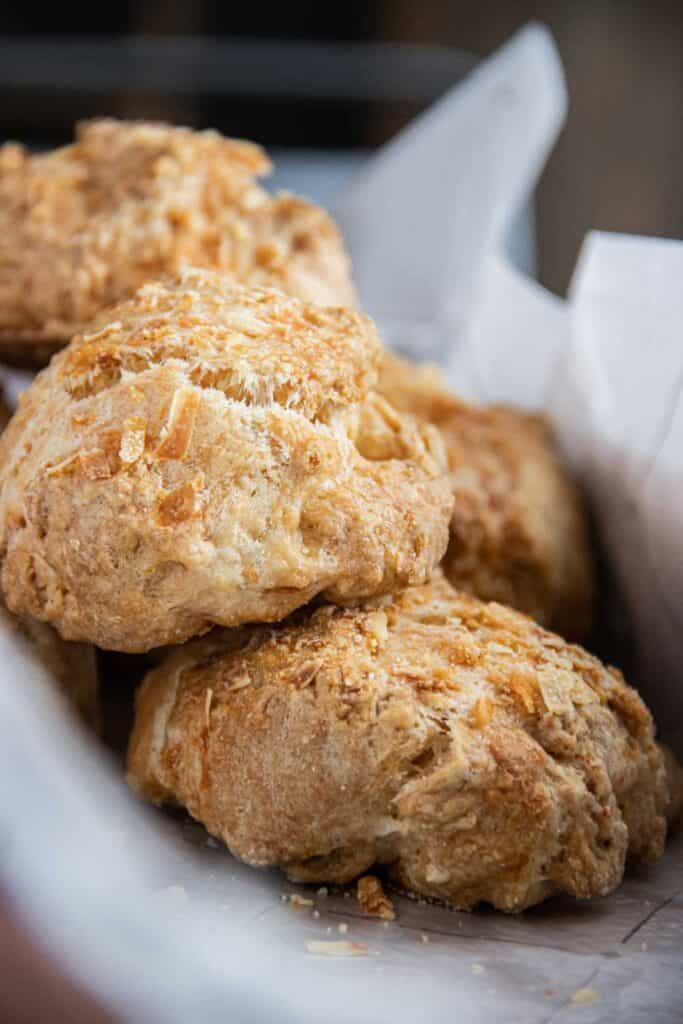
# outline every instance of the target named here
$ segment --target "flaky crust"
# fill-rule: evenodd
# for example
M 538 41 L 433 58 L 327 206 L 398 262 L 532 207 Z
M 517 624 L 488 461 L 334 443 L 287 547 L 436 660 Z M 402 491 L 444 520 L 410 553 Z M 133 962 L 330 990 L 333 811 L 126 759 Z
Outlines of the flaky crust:
M 531 615 L 543 625 L 574 641 L 585 638 L 593 622 L 595 585 L 585 509 L 578 490 L 561 463 L 550 425 L 544 418 L 505 406 L 479 407 L 466 404 L 449 393 L 436 367 L 416 366 L 386 351 L 381 362 L 378 390 L 398 409 L 415 415 L 439 427 L 445 442 L 455 499 L 448 550 L 442 567 L 453 584 L 486 600 L 499 601 Z
M 583 898 L 608 892 L 621 880 L 626 854 L 652 861 L 662 853 L 669 800 L 667 775 L 647 708 L 618 673 L 514 611 L 455 591 L 441 576 L 430 583 L 349 611 L 327 606 L 278 627 L 220 631 L 176 651 L 147 676 L 137 698 L 135 725 L 129 749 L 129 780 L 136 791 L 157 802 L 179 802 L 243 860 L 256 865 L 279 864 L 295 879 L 344 883 L 382 861 L 405 889 L 466 909 L 484 900 L 503 910 L 518 911 L 558 890 Z
M 32 155 L 16 143 L 0 147 L 0 358 L 38 366 L 109 304 L 131 295 L 140 285 L 188 264 L 219 269 L 241 283 L 276 286 L 300 298 L 326 305 L 351 305 L 355 302 L 348 259 L 335 224 L 321 208 L 286 193 L 270 197 L 255 180 L 271 168 L 264 151 L 251 143 L 224 138 L 213 131 L 196 132 L 154 123 L 99 120 L 78 125 L 75 144 L 44 154 Z
M 309 306 L 279 292 L 234 286 L 214 272 L 192 270 L 174 282 L 144 286 L 131 301 L 109 310 L 52 361 L 26 392 L 0 446 L 0 546 L 3 588 L 10 609 L 53 623 L 67 639 L 88 640 L 106 648 L 135 652 L 185 640 L 217 624 L 278 620 L 319 593 L 341 603 L 426 580 L 445 550 L 452 502 L 439 432 L 399 415 L 372 390 L 379 345 L 371 320 L 349 310 Z

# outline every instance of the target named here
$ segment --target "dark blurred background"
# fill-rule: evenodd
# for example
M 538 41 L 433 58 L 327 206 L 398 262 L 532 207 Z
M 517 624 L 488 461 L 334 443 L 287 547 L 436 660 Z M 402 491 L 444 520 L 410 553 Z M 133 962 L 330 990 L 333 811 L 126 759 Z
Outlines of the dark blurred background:
M 482 0 L 475 4 L 424 0 L 373 0 L 363 3 L 236 4 L 189 0 L 103 0 L 92 6 L 5 3 L 0 10 L 0 135 L 40 146 L 58 144 L 70 138 L 74 119 L 100 114 L 161 118 L 252 138 L 273 149 L 282 166 L 277 184 L 292 185 L 325 202 L 376 146 L 380 145 L 529 19 L 543 20 L 554 33 L 567 75 L 572 106 L 567 126 L 546 170 L 536 198 L 539 275 L 553 291 L 564 293 L 581 241 L 588 227 L 683 238 L 683 2 L 674 0 L 585 0 L 574 1 Z

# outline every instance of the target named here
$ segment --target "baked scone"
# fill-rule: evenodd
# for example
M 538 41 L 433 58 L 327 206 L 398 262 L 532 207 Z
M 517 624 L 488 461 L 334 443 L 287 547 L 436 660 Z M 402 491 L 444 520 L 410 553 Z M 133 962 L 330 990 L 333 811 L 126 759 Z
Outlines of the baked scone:
M 415 365 L 386 351 L 381 362 L 378 390 L 395 406 L 439 427 L 445 442 L 455 499 L 449 545 L 442 567 L 454 585 L 486 600 L 494 600 L 526 612 L 543 625 L 574 641 L 586 638 L 593 621 L 595 584 L 585 508 L 577 488 L 562 464 L 549 423 L 542 417 L 504 406 L 476 407 L 457 399 L 449 391 L 436 367 Z
M 318 594 L 341 604 L 426 580 L 446 548 L 452 501 L 439 431 L 398 414 L 374 392 L 379 345 L 372 321 L 350 309 L 310 306 L 275 290 L 243 288 L 208 270 L 191 270 L 170 282 L 145 285 L 133 298 L 105 312 L 52 361 L 23 394 L 19 408 L 0 443 L 0 550 L 3 589 L 10 609 L 54 624 L 66 639 L 90 641 L 104 648 L 137 653 L 203 633 L 211 626 L 280 619 Z
M 0 628 L 16 633 L 26 642 L 30 651 L 47 671 L 57 689 L 88 725 L 98 729 L 100 722 L 98 671 L 96 650 L 90 645 L 66 642 L 48 625 L 29 618 L 20 619 L 13 615 L 0 602 Z
M 330 217 L 320 208 L 288 193 L 270 197 L 255 179 L 270 170 L 270 162 L 258 146 L 207 131 L 198 132 L 159 124 L 105 119 L 77 125 L 75 144 L 34 156 L 16 143 L 0 147 L 0 354 L 6 359 L 39 366 L 106 306 L 130 295 L 145 282 L 176 271 L 184 264 L 217 268 L 245 284 L 274 286 L 303 299 L 326 305 L 353 305 L 354 297 L 349 264 L 339 233 Z
M 345 883 L 380 861 L 407 890 L 466 909 L 484 901 L 506 911 L 518 911 L 559 890 L 582 898 L 607 893 L 621 881 L 626 854 L 651 862 L 662 853 L 669 801 L 667 773 L 647 708 L 619 674 L 515 611 L 455 591 L 440 574 L 429 584 L 349 610 L 326 606 L 300 613 L 285 625 L 217 632 L 177 650 L 147 676 L 137 696 L 135 724 L 129 748 L 129 781 L 135 790 L 155 802 L 178 802 L 242 859 L 254 865 L 281 865 L 295 881 Z

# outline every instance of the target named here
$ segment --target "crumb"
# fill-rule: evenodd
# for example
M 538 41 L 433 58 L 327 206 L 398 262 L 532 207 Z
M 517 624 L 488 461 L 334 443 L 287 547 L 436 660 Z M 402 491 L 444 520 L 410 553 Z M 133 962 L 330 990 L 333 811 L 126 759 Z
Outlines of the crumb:
M 648 947 L 648 945 L 646 941 L 642 942 L 640 947 L 643 952 L 647 951 Z
M 599 994 L 594 988 L 578 988 L 573 994 L 571 998 L 571 1003 L 577 1005 L 590 1005 L 599 1001 Z
M 421 934 L 421 939 L 422 943 L 426 944 L 430 942 L 428 935 L 424 933 Z
M 158 891 L 158 896 L 170 905 L 178 906 L 187 902 L 189 898 L 186 890 L 183 886 L 177 885 L 171 885 Z
M 296 908 L 309 907 L 315 906 L 312 899 L 304 897 L 297 893 L 292 893 L 289 897 L 290 904 Z
M 305 945 L 308 952 L 315 955 L 330 956 L 365 956 L 367 953 L 367 946 L 361 943 L 346 941 L 307 941 Z
M 288 894 L 284 893 L 282 893 L 280 897 L 281 901 L 284 902 L 288 902 L 289 898 Z
M 219 848 L 220 844 L 217 839 L 209 835 L 206 840 L 206 846 L 213 848 Z
M 344 923 L 340 923 L 338 926 L 338 931 L 342 934 L 346 934 L 348 931 L 348 924 Z
M 321 897 L 326 897 L 328 894 L 328 888 L 324 886 L 320 887 L 317 891 L 317 895 Z
M 471 968 L 473 975 L 480 975 L 485 973 L 485 967 L 478 963 L 474 963 Z
M 313 918 L 318 919 L 320 918 L 320 912 L 316 909 L 315 909 L 312 914 Z
M 394 920 L 396 916 L 392 902 L 385 893 L 380 880 L 371 874 L 359 878 L 357 885 L 357 897 L 359 905 L 364 913 L 387 920 Z

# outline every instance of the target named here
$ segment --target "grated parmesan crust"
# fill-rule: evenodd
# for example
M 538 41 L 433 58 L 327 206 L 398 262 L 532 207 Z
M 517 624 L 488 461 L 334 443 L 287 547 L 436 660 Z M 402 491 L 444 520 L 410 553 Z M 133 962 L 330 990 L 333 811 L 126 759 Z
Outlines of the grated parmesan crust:
M 161 124 L 104 119 L 79 124 L 74 144 L 35 156 L 16 143 L 0 146 L 0 350 L 7 359 L 40 365 L 106 306 L 132 294 L 142 283 L 179 270 L 185 264 L 217 269 L 245 284 L 274 286 L 303 299 L 326 305 L 354 305 L 349 262 L 335 224 L 321 208 L 286 193 L 270 197 L 255 179 L 271 169 L 264 152 L 253 143 L 225 138 L 213 131 L 196 132 Z
M 446 447 L 455 502 L 450 528 L 450 542 L 442 567 L 454 585 L 486 600 L 494 600 L 517 608 L 571 640 L 583 640 L 589 633 L 594 617 L 595 582 L 586 513 L 579 491 L 562 464 L 550 426 L 542 417 L 504 406 L 480 407 L 469 405 L 450 394 L 437 367 L 414 365 L 390 352 L 383 353 L 378 388 L 396 409 L 412 414 L 440 428 Z
M 373 323 L 358 312 L 307 305 L 276 290 L 237 287 L 216 272 L 189 269 L 176 280 L 143 286 L 133 298 L 107 311 L 60 353 L 29 387 L 0 445 L 0 545 L 3 589 L 11 609 L 54 624 L 65 637 L 123 651 L 141 651 L 201 634 L 212 626 L 278 620 L 319 593 L 343 603 L 426 580 L 444 553 L 452 502 L 439 433 L 397 413 L 373 391 L 379 347 Z
M 650 713 L 618 673 L 514 611 L 455 591 L 440 573 L 430 583 L 347 610 L 329 606 L 300 611 L 286 624 L 219 631 L 176 651 L 147 676 L 138 696 L 128 761 L 130 785 L 150 800 L 180 803 L 238 856 L 253 865 L 281 865 L 294 881 L 343 884 L 383 862 L 403 889 L 465 909 L 485 901 L 503 910 L 518 911 L 560 890 L 582 898 L 607 893 L 621 881 L 627 854 L 651 862 L 662 852 L 676 769 L 655 743 Z M 164 744 L 156 747 L 159 714 L 164 715 Z M 205 693 L 212 691 L 210 720 L 205 716 Z

